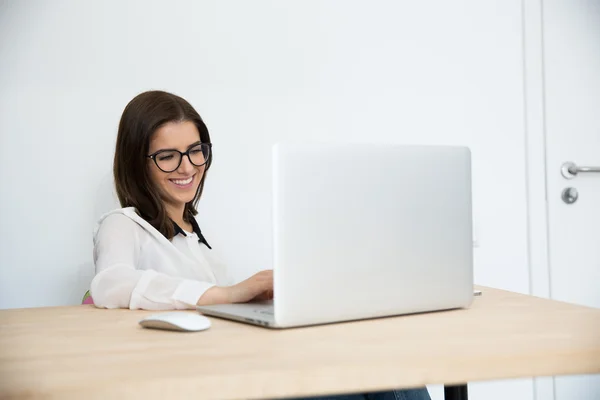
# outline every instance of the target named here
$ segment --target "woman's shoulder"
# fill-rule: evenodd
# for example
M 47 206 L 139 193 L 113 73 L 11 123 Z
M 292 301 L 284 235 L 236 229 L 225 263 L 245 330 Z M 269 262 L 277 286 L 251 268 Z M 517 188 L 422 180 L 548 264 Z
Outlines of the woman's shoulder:
M 105 223 L 114 223 L 114 221 L 130 221 L 128 223 L 136 223 L 138 219 L 142 219 L 139 215 L 134 207 L 126 207 L 124 208 L 120 208 L 114 209 L 102 215 L 97 221 L 97 225 L 101 225 Z
M 94 238 L 101 234 L 100 232 L 105 232 L 119 236 L 125 234 L 130 234 L 134 233 L 137 236 L 151 236 L 161 238 L 162 236 L 152 225 L 140 216 L 135 207 L 127 207 L 125 208 L 119 208 L 108 212 L 101 216 L 97 222 L 93 234 Z
M 140 223 L 142 219 L 137 213 L 136 209 L 132 207 L 128 207 L 124 208 L 120 208 L 112 210 L 104 214 L 98 219 L 94 228 L 94 237 L 96 237 L 100 230 L 118 231 L 121 230 L 132 230 L 141 228 Z

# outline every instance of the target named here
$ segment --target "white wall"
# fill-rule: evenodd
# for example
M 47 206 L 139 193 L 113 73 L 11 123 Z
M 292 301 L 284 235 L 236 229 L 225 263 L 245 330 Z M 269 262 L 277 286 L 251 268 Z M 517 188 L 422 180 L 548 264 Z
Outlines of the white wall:
M 480 246 L 475 249 L 476 283 L 523 292 L 528 292 L 523 74 L 521 1 L 305 1 L 128 1 L 79 2 L 74 1 L 0 1 L 0 308 L 78 304 L 93 275 L 91 231 L 96 217 L 111 207 L 110 174 L 116 128 L 123 107 L 135 94 L 148 89 L 166 89 L 187 98 L 205 119 L 214 141 L 215 160 L 200 207 L 200 223 L 210 242 L 218 248 L 240 278 L 270 265 L 269 198 L 269 146 L 280 139 L 313 139 L 413 143 L 465 144 L 472 148 L 475 232 Z M 471 384 L 472 399 L 532 399 L 531 380 Z

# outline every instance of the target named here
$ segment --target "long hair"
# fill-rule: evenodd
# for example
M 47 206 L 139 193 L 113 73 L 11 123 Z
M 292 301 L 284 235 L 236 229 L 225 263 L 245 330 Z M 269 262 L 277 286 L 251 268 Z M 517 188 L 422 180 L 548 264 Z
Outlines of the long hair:
M 155 131 L 166 123 L 190 121 L 196 126 L 202 143 L 211 143 L 208 129 L 198 113 L 185 99 L 170 93 L 162 91 L 147 91 L 136 96 L 128 103 L 123 112 L 119 125 L 114 158 L 113 172 L 117 196 L 122 207 L 135 207 L 142 218 L 147 221 L 167 238 L 171 239 L 175 233 L 173 222 L 168 216 L 163 202 L 157 189 L 150 178 L 148 167 L 148 154 L 150 141 Z M 183 217 L 187 222 L 197 214 L 196 207 L 202 193 L 207 172 L 212 162 L 212 150 L 205 166 L 204 173 L 196 193 L 192 201 L 186 204 Z

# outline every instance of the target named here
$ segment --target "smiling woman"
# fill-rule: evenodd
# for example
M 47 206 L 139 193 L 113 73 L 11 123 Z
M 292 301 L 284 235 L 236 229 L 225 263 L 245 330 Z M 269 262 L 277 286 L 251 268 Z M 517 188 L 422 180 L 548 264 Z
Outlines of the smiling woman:
M 206 172 L 210 167 L 212 160 L 210 149 L 210 136 L 207 128 L 200 116 L 187 101 L 178 96 L 160 91 L 152 91 L 140 94 L 129 103 L 123 113 L 119 127 L 114 160 L 114 176 L 119 200 L 124 207 L 135 207 L 143 218 L 169 239 L 173 237 L 175 231 L 170 217 L 189 227 L 189 218 L 197 214 L 195 207 L 201 195 Z M 191 158 L 181 156 L 182 153 L 201 143 L 208 147 L 208 153 L 200 165 L 194 165 Z M 192 182 L 184 182 L 192 178 Z
M 136 96 L 124 109 L 119 126 L 114 159 L 114 177 L 117 194 L 122 207 L 101 217 L 94 235 L 94 258 L 96 273 L 90 289 L 93 302 L 97 307 L 143 309 L 184 309 L 206 304 L 246 302 L 253 299 L 272 298 L 272 271 L 263 271 L 234 286 L 225 267 L 215 256 L 195 219 L 197 204 L 201 196 L 207 172 L 212 162 L 212 147 L 208 130 L 199 114 L 184 98 L 162 91 L 149 91 Z

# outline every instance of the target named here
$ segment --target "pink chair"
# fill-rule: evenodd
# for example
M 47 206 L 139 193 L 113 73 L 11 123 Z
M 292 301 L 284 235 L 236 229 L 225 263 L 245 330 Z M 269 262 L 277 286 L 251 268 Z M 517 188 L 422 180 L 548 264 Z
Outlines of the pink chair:
M 82 300 L 82 304 L 91 304 L 93 305 L 94 303 L 89 290 L 85 293 L 85 294 Z

